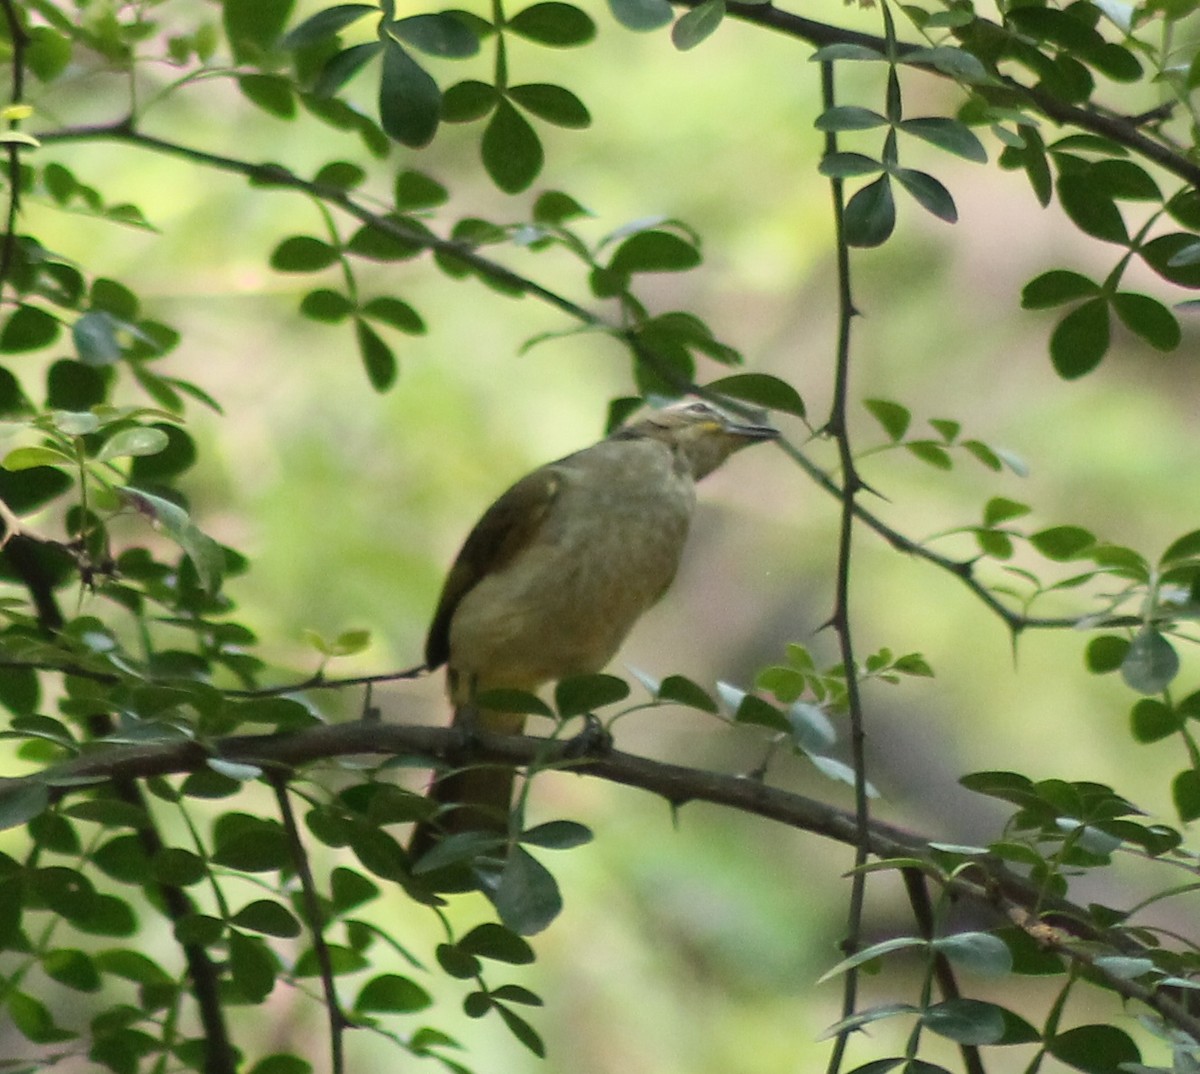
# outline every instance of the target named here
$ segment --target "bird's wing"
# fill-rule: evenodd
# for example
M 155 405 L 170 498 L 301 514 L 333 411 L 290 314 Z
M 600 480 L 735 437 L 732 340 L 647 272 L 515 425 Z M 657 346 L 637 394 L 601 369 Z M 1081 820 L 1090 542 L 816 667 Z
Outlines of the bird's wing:
M 459 604 L 469 591 L 485 577 L 506 567 L 534 540 L 562 487 L 563 474 L 551 464 L 532 472 L 513 485 L 488 508 L 468 536 L 447 577 L 426 641 L 426 664 L 432 671 L 448 660 L 450 623 Z

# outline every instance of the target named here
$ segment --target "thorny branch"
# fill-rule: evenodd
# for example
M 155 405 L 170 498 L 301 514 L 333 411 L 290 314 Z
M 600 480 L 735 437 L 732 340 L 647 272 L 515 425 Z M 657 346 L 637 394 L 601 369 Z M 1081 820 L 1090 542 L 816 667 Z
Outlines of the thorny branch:
M 451 728 L 358 721 L 274 735 L 224 737 L 207 745 L 194 741 L 144 746 L 114 746 L 73 759 L 37 775 L 0 780 L 0 799 L 43 785 L 58 797 L 87 790 L 80 777 L 117 781 L 189 772 L 204 767 L 211 756 L 279 771 L 350 755 L 413 756 L 462 764 L 489 763 L 562 769 L 655 793 L 676 808 L 697 800 L 736 809 L 854 847 L 860 838 L 858 819 L 852 812 L 748 778 L 662 762 L 614 750 L 579 759 L 570 741 L 476 732 L 468 744 Z M 1200 1020 L 1171 995 L 1109 972 L 1096 956 L 1096 943 L 1126 956 L 1145 954 L 1145 949 L 1127 933 L 1102 931 L 1088 921 L 1088 911 L 1065 900 L 1048 899 L 1043 891 L 984 856 L 968 870 L 947 878 L 934 863 L 926 837 L 873 818 L 868 831 L 867 849 L 872 857 L 919 862 L 954 895 L 987 905 L 1068 959 L 1085 965 L 1113 991 L 1146 1004 L 1172 1025 L 1200 1040 Z

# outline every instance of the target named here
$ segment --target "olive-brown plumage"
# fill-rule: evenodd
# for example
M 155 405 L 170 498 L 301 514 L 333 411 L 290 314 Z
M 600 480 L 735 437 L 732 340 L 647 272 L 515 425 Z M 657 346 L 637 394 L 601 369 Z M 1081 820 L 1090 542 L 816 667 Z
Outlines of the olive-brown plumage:
M 677 572 L 695 503 L 694 484 L 741 447 L 779 435 L 770 426 L 742 423 L 707 402 L 680 403 L 652 412 L 592 446 L 537 469 L 514 484 L 484 514 L 468 536 L 447 577 L 427 636 L 426 661 L 431 670 L 446 663 L 448 690 L 458 724 L 471 717 L 481 729 L 515 735 L 523 730 L 524 716 L 478 709 L 471 702 L 483 691 L 500 688 L 534 690 L 549 681 L 600 671 L 612 658 L 639 617 L 663 596 Z M 452 774 L 436 783 L 432 796 L 449 807 L 434 824 L 419 826 L 412 843 L 413 854 L 424 852 L 442 832 L 481 828 L 503 830 L 511 799 L 513 772 L 506 769 L 474 768 Z

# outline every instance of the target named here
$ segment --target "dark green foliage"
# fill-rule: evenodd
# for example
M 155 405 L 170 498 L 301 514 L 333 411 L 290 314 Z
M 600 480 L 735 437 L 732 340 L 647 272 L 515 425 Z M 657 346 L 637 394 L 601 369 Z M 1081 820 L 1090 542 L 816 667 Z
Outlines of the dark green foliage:
M 578 821 L 527 816 L 523 790 L 500 830 L 456 834 L 414 863 L 400 826 L 431 818 L 438 806 L 392 779 L 426 755 L 290 770 L 256 751 L 309 731 L 333 736 L 320 691 L 264 691 L 265 663 L 226 583 L 249 563 L 207 535 L 187 498 L 205 486 L 203 436 L 184 424 L 194 404 L 220 414 L 204 386 L 176 375 L 196 346 L 156 318 L 160 302 L 20 231 L 46 212 L 129 229 L 150 243 L 160 223 L 110 192 L 99 164 L 73 146 L 101 138 L 112 155 L 139 139 L 197 167 L 241 175 L 261 197 L 298 192 L 318 216 L 293 223 L 266 256 L 315 337 L 352 339 L 368 383 L 381 393 L 400 383 L 399 339 L 426 333 L 426 316 L 395 291 L 412 272 L 547 304 L 561 317 L 526 346 L 579 331 L 602 332 L 628 356 L 630 385 L 608 410 L 615 425 L 650 396 L 714 395 L 736 408 L 804 419 L 814 382 L 739 367 L 743 354 L 671 292 L 671 275 L 704 267 L 701 237 L 680 219 L 656 218 L 602 231 L 580 192 L 535 187 L 561 183 L 560 139 L 588 129 L 605 96 L 586 99 L 568 67 L 569 86 L 546 80 L 543 49 L 584 48 L 599 36 L 595 13 L 555 0 L 476 13 L 353 3 L 302 8 L 289 0 L 228 0 L 192 21 L 169 6 L 29 2 L 0 31 L 10 90 L 4 175 L 14 221 L 3 243 L 0 410 L 13 441 L 4 448 L 0 697 L 13 759 L 29 774 L 0 785 L 0 944 L 5 1018 L 36 1054 L 129 1074 L 169 1068 L 211 1070 L 223 1008 L 260 1006 L 286 989 L 345 1005 L 321 1026 L 333 1038 L 348 1020 L 454 1072 L 466 1071 L 454 1037 L 412 1019 L 435 1007 L 425 974 L 450 976 L 467 1017 L 493 1017 L 536 1056 L 546 1049 L 529 1012 L 541 1002 L 523 983 L 490 979 L 534 961 L 530 937 L 556 922 L 564 899 L 552 869 L 558 852 L 588 845 L 592 830 Z M 1188 118 L 1200 67 L 1187 44 L 1188 5 L 1019 4 L 984 13 L 958 0 L 946 7 L 883 6 L 878 38 L 823 27 L 817 63 L 858 66 L 852 100 L 831 96 L 779 138 L 813 124 L 828 140 L 818 170 L 838 186 L 846 244 L 874 249 L 913 226 L 911 204 L 953 225 L 965 161 L 1021 171 L 1038 202 L 1080 233 L 1109 265 L 1048 263 L 1021 291 L 1022 309 L 1056 311 L 1046 325 L 1052 368 L 1066 381 L 1093 374 L 1116 348 L 1127 365 L 1185 348 L 1186 292 L 1200 287 L 1200 212 Z M 908 999 L 855 1010 L 832 1033 L 903 1017 L 911 1027 L 909 1054 L 860 1063 L 859 1072 L 945 1070 L 916 1054 L 927 1031 L 972 1048 L 1036 1046 L 1067 1068 L 1108 1073 L 1142 1061 L 1124 1028 L 1065 1024 L 1068 990 L 1089 985 L 1120 995 L 1192 1070 L 1197 1056 L 1167 1006 L 1152 1006 L 1200 974 L 1190 937 L 1176 945 L 1142 927 L 1137 907 L 1075 906 L 1044 922 L 1036 916 L 1121 855 L 1195 868 L 1182 836 L 1113 789 L 1086 779 L 985 771 L 962 783 L 1004 803 L 1011 816 L 986 847 L 914 843 L 911 857 L 865 868 L 918 870 L 935 893 L 935 931 L 865 944 L 834 972 L 882 969 L 905 957 Z M 875 398 L 810 430 L 856 449 L 812 463 L 823 444 L 786 444 L 824 490 L 862 492 L 847 518 L 971 587 L 1022 644 L 1034 628 L 1078 628 L 1085 669 L 1121 695 L 1119 720 L 1095 711 L 1096 732 L 1182 755 L 1160 803 L 1185 823 L 1200 818 L 1199 698 L 1188 656 L 1200 593 L 1200 530 L 1184 533 L 1157 559 L 1071 522 L 1051 524 L 1007 482 L 1024 473 L 1022 461 L 926 403 Z M 492 692 L 488 707 L 550 719 L 524 777 L 597 763 L 615 718 L 659 704 L 726 719 L 731 735 L 766 744 L 761 779 L 775 750 L 803 758 L 830 780 L 875 793 L 837 746 L 858 690 L 932 678 L 931 661 L 904 646 L 832 662 L 797 644 L 751 679 L 756 689 L 636 673 L 648 695 L 633 701 L 625 679 L 603 674 L 562 681 L 549 704 L 519 690 Z M 315 161 L 268 163 L 235 140 L 197 150 L 186 131 L 142 128 L 142 111 L 186 87 L 204 107 L 223 83 L 221 133 L 291 123 L 296 142 L 339 141 Z M 698 48 L 736 19 L 800 33 L 768 5 L 610 0 L 611 33 L 662 31 L 680 51 Z M 890 528 L 889 465 L 939 483 L 966 456 L 981 508 L 918 537 Z M 962 878 L 997 902 L 1012 897 L 999 861 L 1036 895 L 1002 907 L 1018 928 L 942 933 Z M 1018 974 L 1065 982 L 1038 1027 L 983 995 L 987 980 Z M 300 1074 L 323 1067 L 306 1038 L 232 1063 L 255 1074 Z M 467 211 L 439 168 L 476 153 L 498 196 Z M 100 99 L 77 127 L 71 95 L 108 78 L 137 88 L 132 116 Z M 363 630 L 310 638 L 320 663 L 300 685 L 325 687 L 326 664 L 367 649 Z M 1149 83 L 1178 112 L 1128 117 L 1121 83 Z M 413 914 L 434 914 L 445 934 L 432 964 L 404 932 Z M 442 899 L 469 888 L 491 900 L 459 935 Z M 169 774 L 126 773 L 115 761 L 181 751 Z M 683 789 L 657 790 L 676 807 L 723 777 L 701 771 Z M 964 976 L 961 997 L 932 994 L 940 959 Z M 710 130 L 664 131 L 660 152 L 681 139 L 716 139 Z M 196 1018 L 205 985 L 219 1008 Z M 467 764 L 446 748 L 442 769 Z M 952 97 L 923 92 L 937 78 Z

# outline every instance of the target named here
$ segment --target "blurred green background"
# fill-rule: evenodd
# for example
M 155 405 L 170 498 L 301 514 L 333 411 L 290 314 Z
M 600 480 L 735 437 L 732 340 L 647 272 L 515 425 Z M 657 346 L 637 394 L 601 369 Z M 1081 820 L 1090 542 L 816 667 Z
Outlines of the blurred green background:
M 366 286 L 407 298 L 432 326 L 427 337 L 396 339 L 402 376 L 387 396 L 370 390 L 346 327 L 321 327 L 295 314 L 300 295 L 323 280 L 272 273 L 265 253 L 288 234 L 321 232 L 312 203 L 139 149 L 106 142 L 45 149 L 113 201 L 136 201 L 161 232 L 145 234 L 27 204 L 31 231 L 145 296 L 149 313 L 185 333 L 169 369 L 197 382 L 222 402 L 223 417 L 194 409 L 189 424 L 205 450 L 188 488 L 203 527 L 252 556 L 254 568 L 230 587 L 270 660 L 302 677 L 316 664 L 301 632 L 369 628 L 375 644 L 334 673 L 377 673 L 416 664 L 444 570 L 479 512 L 517 475 L 600 436 L 608 398 L 631 391 L 628 362 L 613 343 L 583 335 L 517 352 L 526 337 L 568 325 L 554 310 L 442 277 L 426 259 L 372 269 Z M 681 217 L 704 235 L 706 265 L 687 275 L 644 278 L 649 308 L 695 310 L 756 369 L 788 378 L 804 395 L 815 427 L 828 411 L 834 343 L 835 287 L 829 187 L 818 175 L 819 72 L 806 45 L 731 22 L 694 52 L 676 53 L 665 32 L 634 36 L 592 4 L 600 37 L 584 51 L 515 48 L 510 63 L 523 81 L 561 81 L 584 98 L 596 122 L 587 132 L 541 130 L 548 164 L 533 192 L 510 199 L 494 190 L 478 166 L 478 127 L 447 127 L 427 152 L 397 151 L 387 169 L 320 125 L 277 121 L 252 107 L 230 84 L 201 83 L 147 113 L 144 129 L 216 152 L 282 162 L 302 176 L 337 158 L 373 167 L 382 194 L 395 164 L 426 171 L 452 187 L 453 200 L 434 227 L 470 214 L 501 222 L 525 219 L 539 189 L 566 189 L 595 212 L 595 237 L 641 216 Z M 971 523 L 996 494 L 1035 505 L 1034 527 L 1070 521 L 1154 555 L 1197 522 L 1194 498 L 1181 491 L 1196 459 L 1195 330 L 1165 359 L 1123 340 L 1096 375 L 1071 385 L 1054 377 L 1045 351 L 1050 319 L 1019 310 L 1022 283 L 1061 263 L 1104 274 L 1113 256 L 1038 206 L 1022 176 L 999 171 L 986 167 L 920 151 L 911 156 L 953 190 L 961 221 L 951 228 L 905 202 L 895 240 L 855 257 L 854 396 L 894 398 L 924 418 L 953 417 L 972 435 L 1022 456 L 1030 476 L 991 473 L 964 455 L 948 474 L 894 451 L 864 461 L 872 509 L 913 538 Z M 550 860 L 567 900 L 564 915 L 537 941 L 537 968 L 514 976 L 547 998 L 535 1021 L 551 1049 L 545 1066 L 530 1058 L 493 1019 L 455 1024 L 478 1071 L 778 1074 L 816 1069 L 827 1053 L 814 1039 L 838 1016 L 839 985 L 813 982 L 838 957 L 852 857 L 847 849 L 705 805 L 671 811 L 645 794 L 569 775 L 543 775 L 534 790 L 533 819 L 572 816 L 596 830 L 594 845 Z M 853 594 L 860 657 L 882 647 L 925 654 L 937 677 L 867 690 L 871 777 L 883 794 L 878 813 L 951 842 L 991 838 L 1000 813 L 955 786 L 960 773 L 991 768 L 1110 782 L 1152 811 L 1171 812 L 1159 789 L 1178 759 L 1171 744 L 1133 748 L 1124 731 L 1131 694 L 1082 673 L 1083 634 L 1028 634 L 1014 657 L 1002 625 L 952 578 L 897 554 L 867 532 L 855 540 Z M 671 596 L 639 626 L 614 667 L 747 685 L 794 640 L 836 662 L 829 631 L 838 506 L 773 448 L 742 455 L 704 484 L 687 560 Z M 619 748 L 736 773 L 758 763 L 764 738 L 687 711 L 637 714 L 617 725 Z M 117 119 L 126 105 L 118 79 L 93 75 L 43 103 L 42 125 Z M 446 717 L 438 680 L 376 691 L 385 720 L 439 723 Z M 314 1060 L 324 1051 L 324 1025 L 316 1005 L 277 988 L 263 1042 L 311 1031 Z M 428 961 L 437 922 L 380 900 L 370 915 Z M 567 262 L 512 249 L 504 261 L 583 302 L 584 282 Z M 771 780 L 848 806 L 851 794 L 798 760 L 779 759 Z M 953 86 L 910 72 L 904 81 L 908 114 L 945 114 L 956 106 Z M 870 884 L 871 936 L 907 927 L 896 882 L 881 876 Z M 842 102 L 879 106 L 883 68 L 841 65 Z M 366 1033 L 350 1035 L 356 1071 L 393 1070 L 396 1053 Z M 804 13 L 878 32 L 878 14 L 820 0 Z M 853 433 L 861 449 L 883 442 L 880 428 L 856 404 Z M 1033 987 L 1004 1000 L 1034 1019 L 1045 995 Z M 433 66 L 442 79 L 468 77 L 482 60 Z M 321 696 L 335 714 L 354 716 L 360 698 Z M 467 900 L 453 914 L 466 926 L 485 912 Z M 435 974 L 422 983 L 452 997 L 461 987 Z M 810 435 L 796 419 L 779 422 L 796 443 Z M 874 1032 L 869 1054 L 885 1054 L 886 1026 Z M 812 454 L 832 466 L 832 447 L 819 442 Z M 370 107 L 369 77 L 351 91 Z M 178 2 L 181 17 L 215 7 Z M 1045 611 L 1073 611 L 1070 595 Z

